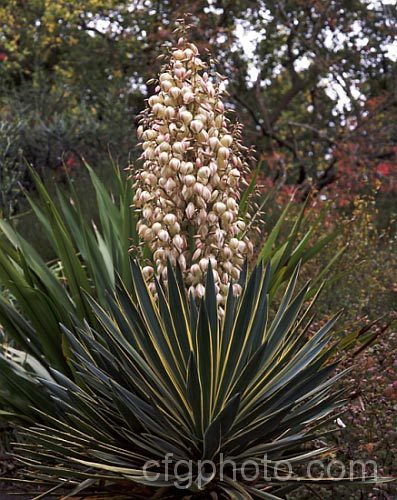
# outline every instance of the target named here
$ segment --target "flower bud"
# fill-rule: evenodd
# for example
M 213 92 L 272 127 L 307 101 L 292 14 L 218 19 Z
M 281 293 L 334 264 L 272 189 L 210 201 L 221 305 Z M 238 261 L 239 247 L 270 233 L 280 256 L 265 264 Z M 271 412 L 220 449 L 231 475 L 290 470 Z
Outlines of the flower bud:
M 160 74 L 159 81 L 162 82 L 165 80 L 172 80 L 172 76 L 171 74 L 167 72 L 164 72 Z
M 188 48 L 184 50 L 185 58 L 188 59 L 192 59 L 194 55 L 193 51 L 189 48 Z
M 200 259 L 199 264 L 200 268 L 203 272 L 207 270 L 209 264 L 209 260 L 205 258 L 201 258 L 203 259 Z
M 164 92 L 168 92 L 172 87 L 173 86 L 172 81 L 168 80 L 164 80 L 161 84 L 161 87 Z
M 196 179 L 194 175 L 187 175 L 186 174 L 184 184 L 185 182 L 186 186 L 192 186 L 196 183 Z
M 193 51 L 194 55 L 196 55 L 196 57 L 199 53 L 198 49 L 196 45 L 192 43 L 189 43 L 188 45 L 191 50 Z
M 185 211 L 187 218 L 190 219 L 194 216 L 195 212 L 195 208 L 193 203 L 191 201 L 187 206 L 186 210 Z
M 186 70 L 183 68 L 177 68 L 174 70 L 175 76 L 175 77 L 182 80 L 185 76 L 186 74 Z
M 191 272 L 193 275 L 194 276 L 199 276 L 199 278 L 202 274 L 202 272 L 199 265 L 197 264 L 193 264 L 191 267 Z
M 147 160 L 153 160 L 154 156 L 154 149 L 152 148 L 148 148 L 143 154 L 144 158 Z
M 210 175 L 210 169 L 207 167 L 202 167 L 198 170 L 197 175 L 199 178 L 208 179 Z
M 229 243 L 230 247 L 232 250 L 236 250 L 238 248 L 239 244 L 239 240 L 236 238 L 231 238 L 230 242 Z
M 153 239 L 154 235 L 153 231 L 149 228 L 147 229 L 146 229 L 142 236 L 143 240 L 149 242 L 147 241 L 151 241 Z
M 169 163 L 169 166 L 175 171 L 179 169 L 181 163 L 179 159 L 173 158 L 172 158 Z
M 169 240 L 169 235 L 167 231 L 162 229 L 162 230 L 159 231 L 157 235 L 158 239 L 164 242 L 168 242 Z
M 171 136 L 175 136 L 178 132 L 178 128 L 176 124 L 174 122 L 170 122 L 168 128 L 169 129 Z
M 192 121 L 193 117 L 192 113 L 186 110 L 183 110 L 179 112 L 179 116 L 183 123 L 188 124 Z
M 146 280 L 152 277 L 154 271 L 152 266 L 144 266 L 142 270 L 142 274 L 144 278 Z
M 194 185 L 194 189 L 193 187 L 194 193 L 195 193 L 200 196 L 201 196 L 202 193 L 204 188 L 203 184 L 199 183 L 201 182 L 196 182 Z M 189 177 L 194 177 L 192 176 L 186 176 Z
M 185 104 L 189 104 L 194 101 L 195 97 L 195 95 L 191 92 L 187 92 L 183 94 L 183 101 Z
M 169 231 L 172 236 L 174 236 L 176 234 L 180 233 L 181 229 L 180 224 L 177 222 L 175 222 L 175 223 L 169 226 Z
M 243 254 L 246 252 L 246 243 L 244 241 L 240 240 L 239 243 L 238 247 L 238 251 Z
M 223 113 L 225 109 L 223 102 L 219 100 L 216 105 L 216 109 L 220 112 Z
M 224 170 L 226 166 L 226 162 L 224 158 L 220 157 L 218 157 L 217 160 L 217 165 L 218 169 L 222 171 Z
M 169 156 L 167 152 L 161 152 L 159 156 L 159 160 L 161 164 L 165 164 L 168 163 Z
M 238 205 L 235 199 L 233 198 L 228 198 L 227 203 L 227 208 L 230 210 L 234 211 L 238 209 Z
M 216 284 L 219 280 L 219 274 L 217 270 L 216 269 L 212 269 L 213 277 Z
M 184 162 L 181 164 L 180 171 L 182 175 L 186 175 L 192 173 L 194 169 L 193 163 L 189 162 Z
M 229 247 L 227 246 L 226 245 L 223 249 L 223 254 L 225 258 L 226 259 L 228 260 L 232 258 L 233 254 L 233 253 Z
M 190 126 L 191 130 L 197 134 L 203 129 L 204 125 L 202 121 L 198 120 L 192 120 L 190 124 Z
M 220 140 L 221 145 L 228 148 L 232 145 L 233 141 L 233 139 L 231 135 L 224 135 Z
M 211 197 L 211 193 L 209 189 L 205 186 L 203 186 L 200 194 L 203 199 L 205 202 L 209 202 L 209 201 Z
M 156 140 L 157 144 L 161 145 L 164 142 L 170 139 L 165 135 L 163 134 L 158 134 L 157 138 Z
M 185 55 L 184 51 L 180 50 L 175 50 L 172 54 L 173 58 L 177 60 L 181 60 L 185 58 Z
M 142 138 L 146 141 L 150 141 L 155 140 L 158 134 L 155 130 L 149 129 L 142 134 Z
M 231 271 L 231 275 L 233 279 L 238 280 L 240 276 L 240 270 L 238 269 L 239 268 L 233 267 Z
M 203 128 L 198 135 L 198 140 L 202 143 L 204 143 L 208 141 L 208 134 Z
M 169 94 L 173 99 L 177 99 L 180 96 L 181 92 L 179 88 L 179 87 L 174 86 L 169 89 Z
M 161 118 L 162 116 L 163 118 L 164 114 L 165 109 L 163 105 L 159 103 L 157 103 L 153 106 L 152 110 L 154 114 Z
M 148 228 L 145 224 L 139 224 L 138 231 L 138 235 L 141 237 L 143 237 L 143 235 Z
M 218 158 L 227 159 L 228 159 L 230 154 L 230 150 L 227 148 L 223 146 L 221 146 L 218 150 L 217 152 Z
M 222 221 L 222 223 L 226 226 L 230 225 L 233 221 L 234 218 L 232 213 L 229 211 L 227 211 L 223 213 L 221 217 Z
M 218 129 L 222 127 L 223 126 L 223 122 L 224 120 L 223 115 L 218 115 L 217 117 L 216 115 L 215 121 L 215 125 Z
M 230 175 L 234 177 L 239 178 L 241 175 L 240 171 L 237 169 L 232 169 L 230 173 Z
M 171 225 L 175 224 L 177 220 L 175 215 L 173 214 L 166 214 L 163 220 L 165 224 L 170 225 Z
M 151 198 L 151 194 L 147 191 L 142 191 L 141 195 L 140 196 L 140 200 L 143 204 L 144 203 L 148 202 Z
M 215 150 L 219 147 L 220 143 L 220 142 L 217 137 L 211 137 L 209 140 L 210 149 Z
M 183 142 L 175 142 L 172 146 L 172 150 L 176 153 L 181 154 L 185 151 L 185 146 Z
M 173 191 L 177 185 L 175 181 L 171 178 L 169 178 L 165 184 L 164 188 L 167 193 L 169 193 Z
M 219 246 L 223 244 L 224 240 L 225 231 L 220 229 L 217 229 L 215 232 L 215 237 L 216 241 Z
M 199 225 L 203 225 L 206 223 L 207 219 L 207 211 L 204 209 L 200 209 L 197 218 L 197 222 Z
M 182 195 L 183 200 L 186 201 L 190 199 L 193 195 L 193 189 L 192 187 L 188 187 L 184 184 L 183 184 L 181 193 Z
M 165 110 L 165 115 L 167 119 L 172 119 L 176 114 L 175 108 L 171 106 L 167 106 Z
M 196 287 L 196 295 L 198 298 L 202 298 L 203 297 L 205 293 L 205 289 L 203 285 L 200 282 Z
M 214 212 L 210 212 L 207 217 L 208 222 L 212 225 L 217 223 L 218 219 L 218 217 Z
M 197 197 L 196 195 L 195 201 L 196 205 L 200 208 L 206 208 L 206 203 L 204 199 L 199 195 Z M 201 235 L 204 237 L 207 235 L 208 231 L 208 229 L 204 235 L 203 229 L 202 227 L 198 230 L 201 231 Z M 206 229 L 205 227 L 204 229 Z
M 227 261 L 222 264 L 223 269 L 224 269 L 229 275 L 233 266 L 231 262 L 229 261 Z
M 202 250 L 199 248 L 197 248 L 193 254 L 192 259 L 194 261 L 198 259 L 199 259 L 200 255 L 202 254 Z
M 145 207 L 142 212 L 142 214 L 145 219 L 149 219 L 151 217 L 153 212 L 151 208 L 149 207 Z
M 159 248 L 154 252 L 153 257 L 156 262 L 164 259 L 166 255 L 165 255 L 166 253 L 163 248 Z
M 152 108 L 155 104 L 160 103 L 161 103 L 161 97 L 160 99 L 159 95 L 153 95 L 148 99 L 148 103 Z
M 177 249 L 182 250 L 184 246 L 183 238 L 178 234 L 174 236 L 172 240 L 173 243 Z
M 178 259 L 179 264 L 182 271 L 182 272 L 186 270 L 186 259 L 184 255 L 182 254 L 181 254 Z
M 217 214 L 222 215 L 226 210 L 226 206 L 225 204 L 221 202 L 218 202 L 214 204 L 213 209 Z
M 211 195 L 211 199 L 210 200 L 211 202 L 215 202 L 218 199 L 219 195 L 219 190 L 214 190 Z M 212 178 L 212 185 L 214 185 L 214 181 Z

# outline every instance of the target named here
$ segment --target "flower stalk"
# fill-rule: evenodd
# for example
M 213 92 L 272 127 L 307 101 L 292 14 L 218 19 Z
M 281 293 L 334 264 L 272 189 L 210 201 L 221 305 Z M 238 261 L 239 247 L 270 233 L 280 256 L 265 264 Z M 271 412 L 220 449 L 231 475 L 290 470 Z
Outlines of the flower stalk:
M 148 278 L 154 273 L 167 282 L 167 259 L 175 266 L 178 261 L 190 291 L 196 298 L 204 295 L 204 278 L 210 261 L 214 276 L 218 302 L 223 304 L 231 280 L 237 282 L 245 259 L 253 254 L 253 245 L 245 234 L 246 224 L 239 214 L 240 186 L 248 167 L 243 155 L 246 150 L 240 142 L 240 128 L 238 124 L 232 125 L 225 113 L 225 107 L 222 98 L 223 91 L 220 79 L 209 74 L 207 65 L 200 57 L 197 47 L 181 36 L 176 47 L 171 50 L 168 64 L 163 67 L 154 94 L 148 100 L 148 106 L 142 114 L 138 135 L 142 142 L 142 153 L 143 166 L 135 175 L 135 188 L 134 205 L 140 212 L 137 230 L 139 237 L 153 252 L 153 268 L 145 266 L 144 273 Z M 233 284 L 234 291 L 237 295 L 240 290 L 239 284 Z

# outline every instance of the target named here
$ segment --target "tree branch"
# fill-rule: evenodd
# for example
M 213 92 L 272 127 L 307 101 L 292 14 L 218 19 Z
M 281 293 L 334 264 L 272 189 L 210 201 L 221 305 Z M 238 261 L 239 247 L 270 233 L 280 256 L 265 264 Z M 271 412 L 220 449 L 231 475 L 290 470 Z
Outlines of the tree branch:
M 244 101 L 241 98 L 238 94 L 234 93 L 232 96 L 234 100 L 246 109 L 252 118 L 255 124 L 260 127 L 263 136 L 268 137 L 276 141 L 278 145 L 287 148 L 293 154 L 295 159 L 297 156 L 297 152 L 294 146 L 282 138 L 276 135 L 273 131 L 266 127 L 264 123 L 260 119 L 257 115 L 254 109 Z

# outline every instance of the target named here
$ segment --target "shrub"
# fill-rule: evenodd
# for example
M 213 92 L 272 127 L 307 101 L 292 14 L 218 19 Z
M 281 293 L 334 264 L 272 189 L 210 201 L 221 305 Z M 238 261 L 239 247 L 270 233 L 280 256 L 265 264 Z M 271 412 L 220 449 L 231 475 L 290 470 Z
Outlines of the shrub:
M 84 160 L 96 165 L 109 155 L 110 150 L 123 165 L 128 162 L 130 153 L 134 144 L 133 137 L 134 124 L 130 121 L 130 111 L 125 98 L 116 99 L 118 90 L 113 88 L 93 97 L 82 94 L 71 99 L 69 88 L 60 86 L 55 92 L 44 81 L 38 89 L 34 85 L 26 83 L 12 93 L 6 90 L 0 104 L 0 208 L 7 217 L 18 212 L 21 196 L 21 185 L 27 189 L 33 189 L 33 183 L 27 167 L 28 164 L 45 179 L 52 176 L 58 181 L 64 181 L 69 176 L 73 176 L 82 169 Z

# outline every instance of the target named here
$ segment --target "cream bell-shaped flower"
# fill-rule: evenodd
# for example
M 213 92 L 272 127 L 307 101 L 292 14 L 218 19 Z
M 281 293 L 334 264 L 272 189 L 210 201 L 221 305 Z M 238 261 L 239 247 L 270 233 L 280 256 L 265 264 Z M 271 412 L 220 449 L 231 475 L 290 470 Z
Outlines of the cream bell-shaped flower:
M 137 231 L 142 243 L 148 245 L 153 254 L 153 262 L 144 268 L 144 277 L 150 279 L 153 273 L 167 281 L 167 260 L 174 264 L 178 261 L 190 292 L 197 297 L 202 297 L 205 291 L 204 284 L 210 261 L 216 287 L 218 301 L 221 308 L 228 293 L 229 283 L 233 280 L 233 292 L 239 294 L 241 289 L 237 284 L 244 260 L 252 255 L 253 245 L 245 235 L 246 223 L 239 216 L 240 184 L 248 168 L 240 141 L 239 125 L 232 126 L 225 113 L 221 81 L 217 74 L 210 75 L 207 65 L 201 58 L 197 47 L 184 38 L 180 38 L 177 46 L 170 51 L 168 62 L 162 69 L 155 92 L 147 101 L 147 108 L 143 111 L 137 133 L 143 144 L 143 163 L 140 170 L 134 171 L 135 183 L 134 205 L 140 215 L 137 225 Z

